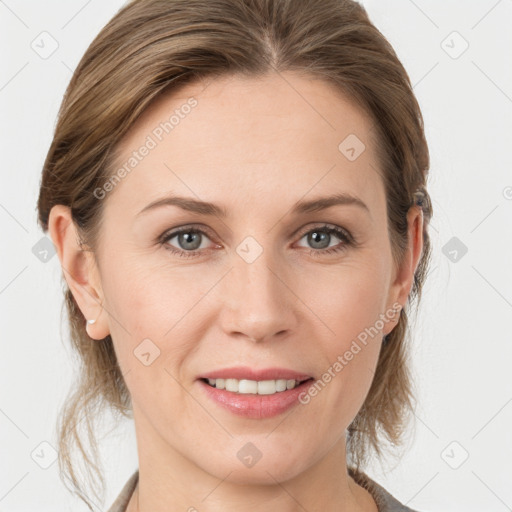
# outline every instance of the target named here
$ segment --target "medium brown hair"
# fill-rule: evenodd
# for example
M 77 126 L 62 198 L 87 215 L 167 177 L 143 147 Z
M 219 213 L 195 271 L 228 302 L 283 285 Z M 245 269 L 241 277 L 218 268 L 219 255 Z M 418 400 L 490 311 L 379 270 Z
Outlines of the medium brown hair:
M 369 19 L 364 7 L 352 0 L 135 0 L 123 6 L 94 39 L 77 66 L 61 104 L 54 136 L 44 164 L 38 202 L 38 221 L 44 232 L 48 230 L 49 213 L 54 204 L 69 206 L 82 243 L 94 253 L 98 246 L 104 201 L 98 200 L 93 192 L 110 178 L 113 172 L 115 150 L 126 133 L 153 100 L 164 92 L 205 77 L 239 74 L 250 77 L 260 77 L 270 72 L 297 71 L 329 82 L 371 116 L 382 177 L 386 192 L 389 237 L 395 264 L 400 264 L 407 245 L 407 211 L 416 204 L 422 207 L 424 220 L 423 249 L 407 305 L 401 312 L 399 322 L 383 342 L 371 388 L 361 409 L 348 430 L 347 455 L 353 468 L 362 468 L 368 462 L 371 449 L 381 458 L 384 439 L 399 445 L 413 406 L 414 394 L 407 358 L 408 311 L 416 299 L 420 299 L 431 251 L 428 229 L 432 208 L 426 185 L 429 157 L 421 113 L 408 76 L 390 44 Z M 77 446 L 91 482 L 94 470 L 104 492 L 105 484 L 99 465 L 95 421 L 107 408 L 119 417 L 131 417 L 130 395 L 118 365 L 110 335 L 99 341 L 92 340 L 85 330 L 85 319 L 67 285 L 65 295 L 72 345 L 79 357 L 80 374 L 59 415 L 58 425 L 60 470 L 72 483 L 72 490 L 93 509 L 78 476 L 72 454 L 73 447 Z M 90 448 L 88 453 L 79 426 L 85 430 Z

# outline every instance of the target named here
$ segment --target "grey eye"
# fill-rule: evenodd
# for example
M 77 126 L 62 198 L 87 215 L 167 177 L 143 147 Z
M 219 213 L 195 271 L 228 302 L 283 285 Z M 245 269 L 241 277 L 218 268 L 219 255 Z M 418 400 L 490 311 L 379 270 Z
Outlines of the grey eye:
M 166 242 L 180 250 L 187 251 L 195 251 L 205 247 L 201 247 L 204 240 L 208 240 L 208 238 L 205 234 L 197 230 L 190 229 L 168 235 Z M 177 239 L 177 246 L 175 243 L 171 243 L 172 239 Z
M 320 230 L 315 230 L 307 234 L 307 241 L 311 244 L 313 248 L 318 249 L 322 249 L 328 247 L 331 239 L 331 234 L 324 232 Z

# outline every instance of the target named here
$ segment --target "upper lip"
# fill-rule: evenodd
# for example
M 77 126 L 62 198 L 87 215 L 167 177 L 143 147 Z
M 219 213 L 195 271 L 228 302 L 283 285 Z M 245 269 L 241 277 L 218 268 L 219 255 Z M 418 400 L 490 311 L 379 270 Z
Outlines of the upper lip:
M 269 380 L 275 380 L 282 379 L 303 381 L 312 378 L 310 375 L 298 372 L 290 369 L 274 367 L 273 368 L 257 369 L 249 367 L 232 367 L 212 371 L 201 375 L 197 378 L 212 379 L 224 379 L 231 378 L 239 380 L 252 380 L 256 381 Z

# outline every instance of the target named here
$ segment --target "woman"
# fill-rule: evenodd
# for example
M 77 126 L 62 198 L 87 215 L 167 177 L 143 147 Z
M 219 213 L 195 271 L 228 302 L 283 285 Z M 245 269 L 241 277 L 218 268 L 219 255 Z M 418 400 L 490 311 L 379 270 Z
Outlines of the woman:
M 91 510 L 98 494 L 79 482 L 70 450 L 76 444 L 88 466 L 103 484 L 96 460 L 84 448 L 78 420 L 83 418 L 94 453 L 97 412 L 107 407 L 134 419 L 139 465 L 109 511 L 238 510 L 411 511 L 363 472 L 372 455 L 383 457 L 383 439 L 398 445 L 414 401 L 406 358 L 407 315 L 413 299 L 420 298 L 430 254 L 428 227 L 432 210 L 426 184 L 429 161 L 421 114 L 407 75 L 392 48 L 357 2 L 340 0 L 134 0 L 121 9 L 96 37 L 77 67 L 63 101 L 53 141 L 45 162 L 38 204 L 40 225 L 52 236 L 63 269 L 72 342 L 83 363 L 81 376 L 59 419 L 59 468 Z

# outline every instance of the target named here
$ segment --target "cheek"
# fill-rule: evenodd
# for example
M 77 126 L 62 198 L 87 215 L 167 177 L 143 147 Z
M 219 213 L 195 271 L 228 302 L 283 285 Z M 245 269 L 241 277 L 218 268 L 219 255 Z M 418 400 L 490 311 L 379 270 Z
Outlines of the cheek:
M 126 260 L 117 260 L 105 274 L 103 289 L 108 301 L 107 308 L 110 316 L 109 325 L 119 363 L 124 373 L 130 373 L 126 381 L 137 379 L 137 387 L 146 386 L 155 387 L 155 379 L 172 380 L 170 374 L 178 378 L 184 377 L 179 373 L 184 360 L 194 347 L 201 335 L 195 314 L 203 307 L 205 295 L 218 279 L 217 275 L 202 276 L 198 271 L 193 274 L 182 269 L 148 265 L 127 258 Z
M 108 276 L 104 289 L 105 295 L 109 297 L 110 329 L 118 361 L 133 401 L 146 416 L 164 422 L 172 421 L 168 414 L 162 414 L 162 410 L 171 411 L 178 407 L 185 410 L 181 389 L 176 380 L 181 381 L 180 367 L 192 348 L 184 330 L 191 325 L 187 321 L 187 312 L 192 309 L 194 302 L 194 292 L 189 290 L 185 293 L 179 293 L 180 280 L 174 275 L 153 269 L 129 267 L 119 261 L 117 266 Z
M 342 349 L 361 333 L 377 324 L 378 331 L 383 329 L 381 323 L 376 324 L 379 316 L 385 312 L 389 278 L 385 263 L 385 258 L 371 257 L 347 260 L 339 265 L 324 269 L 316 273 L 314 279 L 306 278 L 301 281 L 301 293 L 311 310 L 320 321 L 320 327 L 323 333 L 321 338 L 326 340 L 330 339 L 338 341 L 329 345 L 338 350 Z
M 379 258 L 368 258 L 364 264 L 361 259 L 356 263 L 339 266 L 334 270 L 316 276 L 314 287 L 310 287 L 307 304 L 320 320 L 316 340 L 321 346 L 325 366 L 319 380 L 318 393 L 324 411 L 331 411 L 326 416 L 324 425 L 318 427 L 328 429 L 329 421 L 346 428 L 360 409 L 370 388 L 381 348 L 383 322 L 382 317 L 385 313 L 385 303 L 387 296 L 387 280 L 389 276 L 383 263 Z
M 187 272 L 177 266 L 171 267 L 163 253 L 159 256 L 136 254 L 111 262 L 106 270 L 104 292 L 108 298 L 109 310 L 126 329 L 135 336 L 147 336 L 152 335 L 160 338 L 173 326 L 176 321 L 190 310 L 199 297 L 205 294 L 206 286 L 198 273 Z

